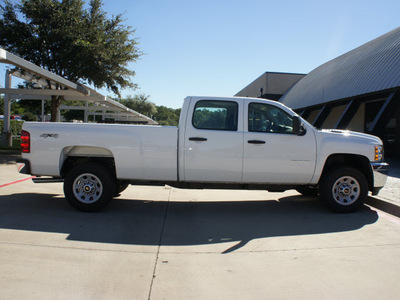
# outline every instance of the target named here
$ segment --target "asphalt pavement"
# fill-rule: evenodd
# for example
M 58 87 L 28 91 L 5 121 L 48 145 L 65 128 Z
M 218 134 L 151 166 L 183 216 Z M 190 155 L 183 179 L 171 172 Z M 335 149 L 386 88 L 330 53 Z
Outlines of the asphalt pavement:
M 260 191 L 183 190 L 166 187 L 150 187 L 138 186 L 128 188 L 103 211 L 98 213 L 86 213 L 75 211 L 65 202 L 61 183 L 34 184 L 28 176 L 17 173 L 15 166 L 16 155 L 2 152 L 0 158 L 0 299 L 291 299 L 295 298 L 322 299 L 400 299 L 400 245 L 399 192 L 400 168 L 392 168 L 387 187 L 377 196 L 370 196 L 366 204 L 360 211 L 350 214 L 336 214 L 329 211 L 316 200 L 291 191 L 283 193 L 271 193 Z

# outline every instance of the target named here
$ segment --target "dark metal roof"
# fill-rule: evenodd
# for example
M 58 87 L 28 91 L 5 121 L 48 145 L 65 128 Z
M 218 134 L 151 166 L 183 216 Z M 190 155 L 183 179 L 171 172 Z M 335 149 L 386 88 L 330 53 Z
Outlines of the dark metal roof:
M 303 108 L 333 101 L 389 89 L 400 86 L 400 27 L 399 27 L 359 47 L 324 64 L 315 69 L 302 79 L 290 90 L 282 97 L 280 101 L 293 109 Z

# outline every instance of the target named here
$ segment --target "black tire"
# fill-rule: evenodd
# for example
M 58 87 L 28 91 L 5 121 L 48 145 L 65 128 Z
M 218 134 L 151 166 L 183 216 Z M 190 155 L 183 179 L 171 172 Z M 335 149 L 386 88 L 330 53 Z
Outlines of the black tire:
M 124 181 L 118 180 L 117 179 L 115 186 L 115 190 L 114 197 L 116 197 L 120 196 L 121 193 L 125 190 L 126 190 L 129 185 L 129 184 Z
M 306 186 L 302 186 L 297 188 L 296 187 L 296 191 L 305 196 L 315 197 L 318 196 L 319 192 L 319 190 L 318 188 L 314 188 Z
M 107 205 L 114 195 L 115 189 L 115 179 L 106 167 L 97 163 L 85 163 L 85 164 L 74 166 L 67 174 L 64 181 L 64 193 L 67 200 L 73 207 L 81 211 L 90 212 L 94 212 L 102 210 Z
M 349 167 L 342 167 L 333 169 L 327 172 L 323 177 L 320 184 L 320 200 L 328 207 L 335 212 L 344 213 L 354 212 L 355 211 L 362 206 L 366 199 L 368 194 L 368 184 L 365 175 L 356 169 Z

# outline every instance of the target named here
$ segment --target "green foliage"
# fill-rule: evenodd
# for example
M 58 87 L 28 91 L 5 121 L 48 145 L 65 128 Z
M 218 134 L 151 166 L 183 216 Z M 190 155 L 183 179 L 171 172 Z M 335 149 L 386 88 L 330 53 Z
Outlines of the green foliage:
M 31 112 L 32 111 L 29 107 L 21 105 L 21 101 L 11 100 L 10 115 L 23 115 Z M 0 99 L 0 115 L 4 115 L 4 99 L 2 96 Z
M 22 117 L 23 120 L 28 121 L 37 121 L 37 119 L 36 115 L 32 114 L 34 113 L 29 112 L 25 112 Z
M 10 120 L 10 130 L 13 136 L 14 135 L 20 135 L 22 128 L 23 123 L 22 121 Z M 3 132 L 4 122 L 4 120 L 0 120 L 0 132 Z
M 159 125 L 168 126 L 178 126 L 181 109 L 176 109 L 168 108 L 164 106 L 157 106 L 149 100 L 150 96 L 143 94 L 139 94 L 134 96 L 129 96 L 125 99 L 120 100 L 122 104 L 132 109 L 157 121 Z
M 132 97 L 133 96 L 129 96 L 125 99 L 121 99 L 121 103 L 127 107 L 149 117 L 153 117 L 157 112 L 157 109 L 155 104 L 149 101 L 150 96 L 143 94 L 139 94 Z
M 62 114 L 65 120 L 69 121 L 78 120 L 83 121 L 84 119 L 84 111 L 82 110 L 64 110 L 63 109 Z M 65 105 L 70 106 L 85 106 L 85 102 L 83 101 L 65 101 Z
M 18 102 L 15 100 L 11 100 L 11 115 L 19 115 L 23 110 L 20 106 Z M 0 99 L 0 114 L 3 115 L 4 115 L 4 99 L 2 96 Z
M 194 118 L 193 119 L 194 126 L 197 128 L 208 129 L 225 129 L 226 127 L 227 110 L 225 109 L 220 109 L 210 110 L 206 108 L 199 108 L 201 109 L 196 109 Z
M 42 107 L 41 106 L 41 101 L 33 100 L 21 100 L 17 101 L 15 100 L 11 100 L 10 115 L 18 115 L 22 116 L 22 119 L 28 121 L 35 121 L 40 120 Z M 4 116 L 4 100 L 2 96 L 0 99 L 0 114 Z M 50 104 L 46 101 L 45 109 L 45 113 L 50 110 Z
M 84 111 L 82 110 L 68 110 L 63 113 L 63 115 L 64 119 L 68 121 L 78 120 L 83 121 L 84 119 Z
M 18 114 L 29 117 L 29 120 L 27 118 L 23 117 L 24 120 L 28 121 L 33 121 L 40 120 L 41 122 L 42 109 L 42 105 L 41 101 L 35 100 L 21 100 L 17 102 L 19 112 Z M 51 104 L 49 101 L 45 101 L 44 109 L 44 113 L 45 115 L 51 112 Z
M 178 126 L 181 109 L 176 109 L 168 108 L 164 106 L 157 106 L 157 112 L 154 116 L 154 118 L 160 125 L 167 126 Z
M 16 3 L 6 0 L 0 7 L 0 46 L 9 51 L 25 59 L 73 82 L 93 84 L 96 88 L 106 87 L 119 96 L 121 88 L 133 88 L 137 86 L 130 80 L 136 73 L 128 68 L 128 63 L 136 61 L 142 54 L 138 48 L 138 43 L 134 37 L 134 30 L 129 26 L 123 24 L 124 20 L 121 14 L 108 19 L 106 13 L 102 9 L 102 0 L 91 0 L 85 10 L 85 0 L 23 0 Z M 52 117 L 61 102 L 61 98 L 53 98 Z M 53 85 L 46 88 L 55 88 Z
M 0 145 L 0 150 L 16 151 L 20 151 L 21 147 L 20 148 L 21 139 L 19 138 L 15 138 L 15 136 L 12 140 L 12 146 L 10 147 L 11 146 L 6 146 Z

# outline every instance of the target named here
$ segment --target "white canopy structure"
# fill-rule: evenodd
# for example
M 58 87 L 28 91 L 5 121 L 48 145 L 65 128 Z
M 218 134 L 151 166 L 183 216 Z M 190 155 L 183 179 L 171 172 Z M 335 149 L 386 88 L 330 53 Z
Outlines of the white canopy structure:
M 88 121 L 88 115 L 102 116 L 102 120 L 112 119 L 116 122 L 126 122 L 140 124 L 156 125 L 157 123 L 152 119 L 124 106 L 120 103 L 100 94 L 91 88 L 84 85 L 74 83 L 60 76 L 46 70 L 1 48 L 0 49 L 0 63 L 9 64 L 17 67 L 15 71 L 10 70 L 6 70 L 5 88 L 0 88 L 0 94 L 5 94 L 4 113 L 4 126 L 2 134 L 2 144 L 11 144 L 10 121 L 10 99 L 17 99 L 42 100 L 42 120 L 44 120 L 44 101 L 51 100 L 51 96 L 64 96 L 64 100 L 85 101 L 85 106 L 71 106 L 61 105 L 58 112 L 62 109 L 75 110 L 84 110 L 84 122 Z M 12 76 L 34 83 L 37 88 L 33 89 L 28 89 L 12 88 L 11 82 Z M 57 85 L 62 87 L 62 89 L 44 89 L 50 85 L 54 87 Z

